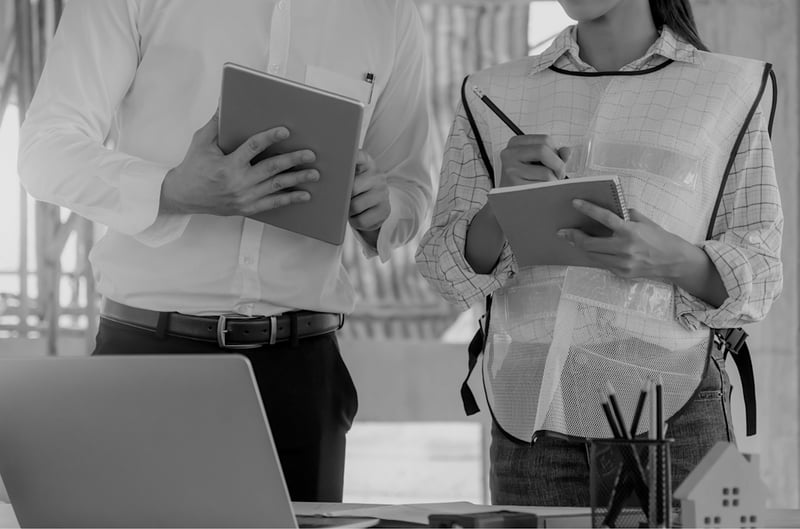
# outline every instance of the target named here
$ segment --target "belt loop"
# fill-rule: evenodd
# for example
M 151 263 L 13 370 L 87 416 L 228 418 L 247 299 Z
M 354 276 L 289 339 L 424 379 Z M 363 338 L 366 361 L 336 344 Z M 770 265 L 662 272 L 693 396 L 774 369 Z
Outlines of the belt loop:
M 157 324 L 155 332 L 157 338 L 162 340 L 166 338 L 167 336 L 169 326 L 170 314 L 169 312 L 159 312 Z
M 273 315 L 269 317 L 269 323 L 270 327 L 269 332 L 269 342 L 268 340 L 269 345 L 274 345 L 277 340 L 278 332 L 277 315 Z
M 298 315 L 297 311 L 293 311 L 288 313 L 290 326 L 290 343 L 291 347 L 295 348 L 299 345 L 298 328 Z

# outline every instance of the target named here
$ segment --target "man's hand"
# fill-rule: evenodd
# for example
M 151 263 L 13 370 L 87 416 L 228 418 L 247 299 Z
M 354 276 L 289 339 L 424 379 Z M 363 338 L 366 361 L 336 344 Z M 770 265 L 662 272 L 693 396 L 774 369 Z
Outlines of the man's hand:
M 309 192 L 289 189 L 301 183 L 316 181 L 320 178 L 316 170 L 291 170 L 296 166 L 315 161 L 315 154 L 310 150 L 296 151 L 267 158 L 252 166 L 250 162 L 268 147 L 289 137 L 289 132 L 286 128 L 280 127 L 259 133 L 251 137 L 232 153 L 225 155 L 217 145 L 218 117 L 216 113 L 208 123 L 196 132 L 182 162 L 168 172 L 162 186 L 160 212 L 199 213 L 223 216 L 247 216 L 310 199 Z
M 376 171 L 375 163 L 365 151 L 358 151 L 356 171 L 350 207 L 350 225 L 359 232 L 372 246 L 376 246 L 378 234 L 381 227 L 390 214 L 391 209 L 386 175 Z
M 512 137 L 507 146 L 501 153 L 502 171 L 499 186 L 504 187 L 541 181 L 548 181 L 565 178 L 566 163 L 570 154 L 570 147 L 557 148 L 552 138 L 547 135 L 522 135 Z

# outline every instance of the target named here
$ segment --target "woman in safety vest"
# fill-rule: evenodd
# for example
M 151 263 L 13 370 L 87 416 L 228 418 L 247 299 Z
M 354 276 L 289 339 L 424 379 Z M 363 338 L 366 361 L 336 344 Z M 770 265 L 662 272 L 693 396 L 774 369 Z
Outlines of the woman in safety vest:
M 564 30 L 544 53 L 493 67 L 468 77 L 446 147 L 437 202 L 431 228 L 421 242 L 416 259 L 422 273 L 445 298 L 465 309 L 487 299 L 488 310 L 482 339 L 484 387 L 493 418 L 490 485 L 494 504 L 589 505 L 589 480 L 586 439 L 613 436 L 601 406 L 608 382 L 613 385 L 628 428 L 644 382 L 661 378 L 667 437 L 676 439 L 671 446 L 673 484 L 677 486 L 716 441 L 734 441 L 729 404 L 730 384 L 724 366 L 727 348 L 719 345 L 724 330 L 763 319 L 782 288 L 781 242 L 783 219 L 769 133 L 774 109 L 774 77 L 768 64 L 709 52 L 699 39 L 688 0 L 559 0 L 577 25 Z M 629 211 L 629 221 L 591 203 L 576 203 L 573 207 L 611 229 L 609 237 L 594 237 L 575 229 L 559 230 L 558 237 L 577 248 L 592 266 L 519 266 L 487 201 L 489 188 L 601 174 L 618 174 Z M 519 128 L 517 132 L 479 97 L 484 94 Z M 634 435 L 647 436 L 650 421 L 641 419 Z

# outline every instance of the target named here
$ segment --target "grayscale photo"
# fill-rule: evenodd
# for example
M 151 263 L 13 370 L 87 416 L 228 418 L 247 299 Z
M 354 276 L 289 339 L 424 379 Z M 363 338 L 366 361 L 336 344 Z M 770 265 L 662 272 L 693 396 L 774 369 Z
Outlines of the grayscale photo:
M 0 466 L 0 527 L 269 527 L 800 527 L 800 291 L 798 287 L 800 172 L 800 4 L 796 0 L 0 0 Z

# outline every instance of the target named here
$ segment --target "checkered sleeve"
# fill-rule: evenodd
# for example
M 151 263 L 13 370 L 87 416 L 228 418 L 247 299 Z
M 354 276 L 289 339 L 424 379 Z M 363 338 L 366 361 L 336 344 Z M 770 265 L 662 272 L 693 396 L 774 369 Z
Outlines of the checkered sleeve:
M 727 181 L 711 239 L 705 242 L 702 247 L 717 269 L 727 290 L 728 298 L 716 309 L 678 288 L 677 314 L 682 322 L 693 329 L 703 325 L 714 328 L 736 327 L 763 319 L 782 289 L 782 265 L 780 257 L 782 234 L 784 221 L 776 177 L 771 143 L 762 114 L 756 113 L 744 136 Z
M 449 302 L 465 309 L 481 301 L 504 283 L 515 271 L 516 266 L 510 247 L 505 243 L 495 269 L 489 274 L 477 274 L 465 260 L 466 235 L 470 223 L 474 217 L 487 202 L 487 196 L 492 184 L 486 168 L 481 160 L 477 144 L 462 105 L 459 105 L 445 148 L 438 192 L 431 225 L 423 237 L 417 250 L 416 261 L 420 272 L 437 291 Z

